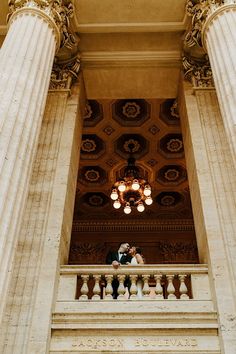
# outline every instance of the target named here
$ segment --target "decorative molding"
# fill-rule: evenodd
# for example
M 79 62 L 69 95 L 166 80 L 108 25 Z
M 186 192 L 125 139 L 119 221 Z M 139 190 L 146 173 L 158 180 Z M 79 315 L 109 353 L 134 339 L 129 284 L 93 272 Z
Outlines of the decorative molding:
M 60 48 L 66 48 L 70 50 L 78 46 L 78 38 L 75 34 L 71 29 L 70 21 L 74 16 L 74 6 L 73 1 L 68 0 L 9 0 L 9 12 L 7 16 L 7 22 L 10 24 L 18 14 L 22 14 L 22 12 L 32 13 L 33 15 L 36 14 L 44 18 L 54 30 L 55 34 L 57 38 L 57 50 Z
M 173 243 L 162 242 L 158 242 L 158 249 L 160 250 L 163 257 L 163 261 L 171 263 L 172 262 L 178 262 L 179 260 L 188 261 L 193 261 L 198 262 L 198 256 L 197 245 L 194 243 L 179 242 Z
M 111 51 L 92 51 L 90 52 L 85 52 L 81 53 L 81 61 L 83 66 L 88 67 L 100 67 L 108 65 L 113 67 L 120 66 L 132 66 L 136 63 L 143 66 L 156 66 L 154 67 L 162 66 L 166 67 L 172 66 L 179 67 L 181 62 L 181 56 L 179 51 Z
M 146 262 L 154 264 L 158 261 L 158 263 L 169 263 L 167 264 L 176 263 L 198 263 L 198 252 L 196 243 L 193 241 L 183 240 L 176 242 L 166 242 L 164 239 L 150 244 L 148 242 L 144 245 L 139 243 L 140 247 L 145 250 L 145 258 Z M 69 262 L 72 264 L 104 264 L 107 253 L 112 249 L 115 250 L 115 245 L 108 242 L 101 242 L 91 241 L 86 242 L 80 241 L 82 242 L 72 242 L 70 250 Z M 155 250 L 153 253 L 153 248 Z
M 62 62 L 56 62 L 55 60 L 53 67 L 51 75 L 50 85 L 49 89 L 51 90 L 55 90 L 70 89 L 74 81 L 76 81 L 78 77 L 80 69 L 80 55 L 77 55 L 77 56 L 69 60 Z
M 183 57 L 183 63 L 184 75 L 185 79 L 186 79 L 191 82 L 194 87 L 203 88 L 212 88 L 214 87 L 214 83 L 211 69 L 209 59 L 207 55 L 205 55 L 201 60 L 186 56 Z
M 150 32 L 154 33 L 163 32 L 183 32 L 186 28 L 187 17 L 186 16 L 182 22 L 146 22 L 134 23 L 136 22 L 128 23 L 124 22 L 122 23 L 94 23 L 78 24 L 78 32 L 81 33 L 134 33 L 132 32 L 139 33 L 145 33 Z
M 190 31 L 187 34 L 184 41 L 185 46 L 190 48 L 197 45 L 197 46 L 202 47 L 202 30 L 208 15 L 221 5 L 226 2 L 223 0 L 188 0 L 186 7 L 186 14 L 192 18 Z
M 74 221 L 73 224 L 72 232 L 76 233 L 79 232 L 100 232 L 98 231 L 107 232 L 125 232 L 134 231 L 138 232 L 159 231 L 194 231 L 194 225 L 193 220 L 185 219 L 180 220 L 164 220 L 158 221 L 144 220 L 141 222 L 138 220 L 130 220 L 122 221 L 114 220 L 104 221 L 98 222 L 90 220 L 81 222 L 82 221 Z

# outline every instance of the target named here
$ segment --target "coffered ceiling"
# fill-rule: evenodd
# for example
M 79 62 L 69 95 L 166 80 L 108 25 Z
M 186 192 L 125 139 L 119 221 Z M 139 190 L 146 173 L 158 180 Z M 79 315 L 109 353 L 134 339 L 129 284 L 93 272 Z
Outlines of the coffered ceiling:
M 105 220 L 112 219 L 117 220 L 142 219 L 192 219 L 192 215 L 184 153 L 180 122 L 176 99 L 142 99 L 130 98 L 132 99 L 96 100 L 88 100 L 84 122 L 81 150 L 81 156 L 78 180 L 74 220 L 78 222 L 84 220 Z M 122 177 L 129 155 L 129 143 L 134 144 L 133 154 L 142 176 L 150 181 L 154 202 L 151 206 L 147 206 L 143 214 L 136 211 L 129 215 L 124 215 L 123 209 L 115 210 L 112 206 L 110 199 L 111 188 L 116 179 Z
M 190 263 L 198 261 L 190 197 L 179 114 L 176 98 L 162 99 L 149 99 L 131 98 L 129 99 L 90 99 L 87 104 L 82 137 L 80 164 L 78 174 L 71 247 L 69 262 L 74 264 L 83 263 L 103 263 L 105 254 L 109 249 L 117 247 L 118 243 L 124 240 L 140 245 L 148 257 L 148 262 L 175 262 Z M 146 207 L 144 213 L 139 213 L 136 209 L 129 215 L 124 214 L 123 209 L 114 209 L 110 198 L 111 188 L 116 179 L 122 176 L 130 154 L 128 146 L 131 142 L 134 147 L 132 152 L 140 171 L 141 176 L 149 180 L 152 190 L 153 204 Z

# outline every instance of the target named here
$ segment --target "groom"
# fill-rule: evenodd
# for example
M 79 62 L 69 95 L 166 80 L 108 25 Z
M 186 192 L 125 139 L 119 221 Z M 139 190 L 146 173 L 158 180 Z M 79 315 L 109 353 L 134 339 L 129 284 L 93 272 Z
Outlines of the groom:
M 125 242 L 120 243 L 120 244 L 117 252 L 109 252 L 106 258 L 106 264 L 110 264 L 112 265 L 114 269 L 118 269 L 120 265 L 124 265 L 131 262 L 132 256 L 128 254 L 130 247 L 129 243 Z M 117 299 L 118 294 L 117 292 L 119 284 L 119 281 L 115 278 L 112 283 L 113 291 L 113 299 Z M 126 281 L 127 284 L 124 284 L 129 287 L 129 285 Z
M 106 258 L 106 264 L 112 264 L 115 269 L 118 269 L 121 264 L 125 264 L 128 262 L 130 262 L 132 257 L 128 254 L 130 247 L 129 243 L 125 242 L 120 243 L 120 244 L 117 252 L 109 252 Z

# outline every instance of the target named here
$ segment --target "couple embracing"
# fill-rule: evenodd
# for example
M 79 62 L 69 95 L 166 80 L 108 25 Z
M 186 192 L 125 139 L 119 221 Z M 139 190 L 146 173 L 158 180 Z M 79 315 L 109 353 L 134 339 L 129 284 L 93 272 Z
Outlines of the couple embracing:
M 130 244 L 126 242 L 121 242 L 118 249 L 116 252 L 109 252 L 106 259 L 106 264 L 110 264 L 112 265 L 114 269 L 118 269 L 121 265 L 133 265 L 144 264 L 144 259 L 141 253 L 141 249 L 139 247 L 135 247 L 135 246 L 130 247 Z M 114 279 L 112 283 L 113 289 L 113 298 L 115 298 L 116 299 L 118 295 L 117 291 L 119 283 L 117 279 Z M 130 287 L 130 283 L 128 279 L 125 283 L 125 286 Z
M 135 247 L 135 246 L 130 247 L 129 243 L 125 242 L 120 243 L 120 244 L 117 252 L 109 252 L 106 259 L 106 263 L 108 264 L 112 264 L 115 269 L 117 269 L 122 263 L 122 265 L 126 265 L 130 264 L 132 265 L 143 264 L 144 262 L 143 256 L 141 255 L 141 251 L 139 247 Z

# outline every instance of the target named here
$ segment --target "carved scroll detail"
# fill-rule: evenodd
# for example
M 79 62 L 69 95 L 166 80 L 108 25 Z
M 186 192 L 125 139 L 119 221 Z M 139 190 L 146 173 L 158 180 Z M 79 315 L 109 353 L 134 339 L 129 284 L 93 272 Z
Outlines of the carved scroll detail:
M 214 83 L 211 69 L 209 60 L 207 55 L 200 59 L 200 60 L 185 56 L 183 57 L 183 61 L 184 77 L 193 84 L 194 87 L 198 87 L 207 88 L 214 87 Z
M 188 0 L 186 7 L 186 11 L 187 15 L 192 17 L 191 25 L 191 29 L 190 30 L 187 34 L 185 38 L 184 45 L 190 48 L 197 45 L 197 46 L 202 47 L 201 32 L 204 24 L 206 20 L 209 13 L 221 5 L 224 4 L 224 0 Z
M 7 18 L 7 22 L 13 17 L 17 10 L 21 10 L 26 9 L 29 13 L 30 9 L 33 12 L 38 10 L 42 11 L 45 15 L 52 19 L 56 25 L 60 34 L 60 48 L 66 48 L 71 49 L 77 46 L 79 41 L 78 37 L 71 28 L 70 22 L 74 15 L 74 6 L 72 1 L 68 0 L 8 0 L 9 12 Z
M 80 57 L 78 54 L 76 57 L 72 59 L 65 62 L 55 62 L 52 71 L 50 85 L 50 89 L 70 89 L 73 82 L 77 79 L 80 69 Z

